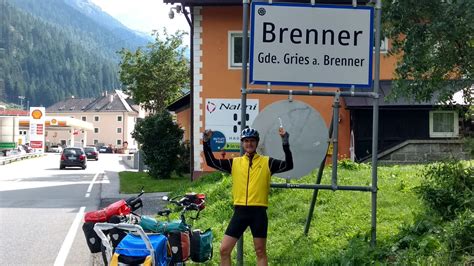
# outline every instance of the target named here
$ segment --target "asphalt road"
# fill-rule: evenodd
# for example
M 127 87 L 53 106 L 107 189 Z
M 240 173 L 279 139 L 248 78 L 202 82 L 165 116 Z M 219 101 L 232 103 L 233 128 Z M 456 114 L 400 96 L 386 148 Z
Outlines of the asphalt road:
M 43 157 L 17 162 L 0 167 L 0 265 L 90 265 L 91 256 L 87 247 L 82 230 L 83 213 L 89 211 L 97 209 L 100 203 L 101 186 L 106 186 L 110 184 L 106 174 L 123 170 L 124 166 L 119 163 L 119 156 L 111 154 L 101 154 L 99 161 L 88 161 L 88 169 L 73 168 L 59 171 L 59 154 L 49 154 Z

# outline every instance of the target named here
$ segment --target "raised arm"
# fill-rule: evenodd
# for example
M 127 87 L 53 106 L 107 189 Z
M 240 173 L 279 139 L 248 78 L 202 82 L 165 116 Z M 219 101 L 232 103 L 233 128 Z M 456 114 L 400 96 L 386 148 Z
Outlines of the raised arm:
M 203 147 L 206 163 L 209 166 L 216 169 L 224 172 L 231 173 L 232 165 L 232 159 L 216 159 L 214 156 L 210 146 L 210 139 L 212 135 L 212 131 L 210 130 L 206 130 L 203 135 Z
M 269 159 L 269 164 L 270 170 L 272 175 L 276 173 L 279 173 L 288 171 L 293 169 L 293 160 L 291 151 L 289 145 L 289 134 L 282 128 L 280 128 L 279 133 L 282 139 L 282 143 L 283 149 L 285 156 L 285 160 L 279 160 L 272 158 Z

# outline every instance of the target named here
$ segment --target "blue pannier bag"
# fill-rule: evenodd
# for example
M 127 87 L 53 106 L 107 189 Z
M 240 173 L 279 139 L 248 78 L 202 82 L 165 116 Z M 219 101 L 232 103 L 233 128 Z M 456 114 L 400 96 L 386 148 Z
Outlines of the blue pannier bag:
M 145 258 L 150 255 L 150 253 L 146 246 L 144 241 L 140 236 L 129 233 L 116 247 L 115 253 L 128 258 Z M 167 265 L 170 259 L 168 255 L 168 240 L 164 235 L 160 234 L 147 234 L 148 237 L 155 252 L 155 265 L 163 266 Z

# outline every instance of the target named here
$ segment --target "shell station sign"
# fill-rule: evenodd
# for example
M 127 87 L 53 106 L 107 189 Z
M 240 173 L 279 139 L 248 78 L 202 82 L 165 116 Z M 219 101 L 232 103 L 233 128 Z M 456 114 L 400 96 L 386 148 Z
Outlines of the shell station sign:
M 275 3 L 252 2 L 251 14 L 250 51 L 250 84 L 292 85 L 334 87 L 343 87 L 370 88 L 372 84 L 373 24 L 373 8 L 365 6 L 358 7 L 346 6 Z
M 44 151 L 45 128 L 45 107 L 31 107 L 30 110 L 29 130 L 30 140 L 30 146 L 40 152 Z

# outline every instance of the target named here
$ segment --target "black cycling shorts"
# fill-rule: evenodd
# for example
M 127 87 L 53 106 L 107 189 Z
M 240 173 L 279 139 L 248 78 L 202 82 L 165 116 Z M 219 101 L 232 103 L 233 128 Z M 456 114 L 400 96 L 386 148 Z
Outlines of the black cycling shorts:
M 234 213 L 229 224 L 225 233 L 227 235 L 236 238 L 240 238 L 246 229 L 250 227 L 252 234 L 254 238 L 267 238 L 268 220 L 266 210 L 268 208 L 261 206 L 234 206 Z

